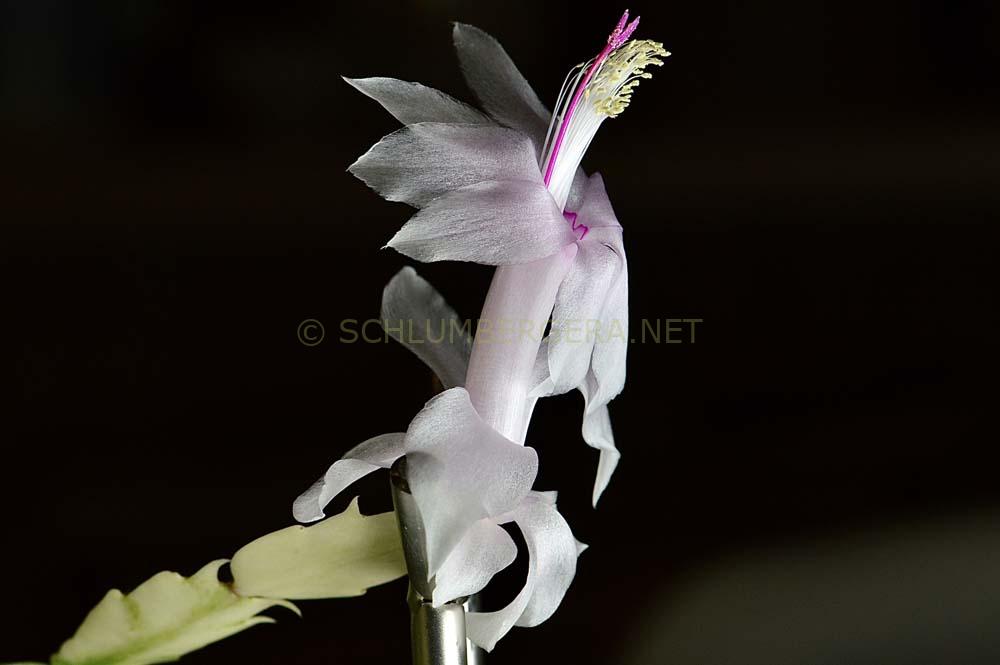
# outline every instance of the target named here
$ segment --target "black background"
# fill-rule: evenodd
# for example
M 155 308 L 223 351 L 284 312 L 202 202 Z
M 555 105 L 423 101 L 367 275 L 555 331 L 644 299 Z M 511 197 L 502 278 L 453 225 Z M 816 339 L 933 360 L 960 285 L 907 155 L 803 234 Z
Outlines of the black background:
M 338 344 L 339 321 L 377 316 L 382 285 L 408 260 L 381 247 L 408 215 L 405 206 L 383 202 L 344 169 L 396 123 L 338 76 L 386 75 L 421 81 L 469 100 L 451 50 L 449 20 L 472 22 L 497 36 L 549 105 L 569 67 L 595 53 L 623 7 L 557 2 L 128 2 L 74 3 L 67 0 L 3 5 L 0 134 L 4 375 L 12 393 L 3 402 L 3 658 L 42 658 L 56 649 L 108 587 L 130 588 L 164 567 L 187 574 L 264 533 L 290 524 L 290 501 L 343 452 L 369 435 L 402 429 L 434 389 L 426 369 L 395 344 Z M 1000 8 L 986 1 L 645 3 L 640 36 L 658 39 L 674 54 L 637 92 L 631 109 L 603 127 L 583 166 L 602 172 L 627 237 L 633 330 L 645 319 L 701 318 L 696 343 L 631 345 L 628 388 L 611 406 L 623 461 L 597 512 L 588 505 L 596 455 L 579 439 L 579 401 L 571 395 L 541 404 L 530 437 L 542 457 L 538 488 L 560 490 L 560 509 L 589 548 L 562 609 L 541 628 L 514 630 L 492 656 L 498 662 L 618 663 L 644 638 L 642 626 L 712 568 L 761 550 L 775 557 L 812 543 L 843 543 L 899 527 L 980 514 L 988 526 L 1000 505 L 990 430 L 996 373 L 988 365 L 998 324 L 992 270 L 1000 199 L 1000 88 L 997 84 Z M 405 582 L 396 582 L 358 599 L 302 603 L 305 619 L 286 616 L 186 658 L 189 663 L 407 662 Z M 417 266 L 465 317 L 477 316 L 492 272 L 481 265 Z M 358 485 L 366 512 L 389 508 L 384 475 Z M 315 348 L 300 344 L 295 329 L 307 317 L 323 321 L 328 336 Z M 996 662 L 981 635 L 972 634 L 963 661 Z M 497 582 L 495 605 L 511 595 L 523 565 Z M 776 664 L 773 644 L 730 662 Z M 896 590 L 921 597 L 919 583 L 903 579 Z M 845 630 L 837 639 L 857 645 L 865 638 Z

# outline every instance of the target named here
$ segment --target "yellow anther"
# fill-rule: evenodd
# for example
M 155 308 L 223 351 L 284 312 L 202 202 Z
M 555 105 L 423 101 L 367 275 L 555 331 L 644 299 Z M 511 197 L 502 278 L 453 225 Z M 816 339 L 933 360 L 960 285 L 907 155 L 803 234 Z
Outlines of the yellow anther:
M 591 102 L 597 112 L 610 117 L 616 117 L 627 107 L 631 100 L 631 95 L 641 79 L 651 78 L 652 74 L 644 70 L 651 65 L 661 66 L 664 61 L 660 58 L 670 56 L 661 43 L 648 40 L 631 40 L 612 53 L 602 65 L 585 90 L 587 100 Z

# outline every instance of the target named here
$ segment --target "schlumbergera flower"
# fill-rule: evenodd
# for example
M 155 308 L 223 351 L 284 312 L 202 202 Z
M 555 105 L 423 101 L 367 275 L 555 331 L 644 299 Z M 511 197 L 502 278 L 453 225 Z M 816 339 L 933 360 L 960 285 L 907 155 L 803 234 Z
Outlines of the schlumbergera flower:
M 477 592 L 516 558 L 516 545 L 500 524 L 514 522 L 525 536 L 530 562 L 525 587 L 508 606 L 496 612 L 470 612 L 467 618 L 468 637 L 488 650 L 513 626 L 535 626 L 553 614 L 575 575 L 576 559 L 583 548 L 555 507 L 555 493 L 532 491 L 539 461 L 533 448 L 524 445 L 536 399 L 577 389 L 584 396 L 583 439 L 601 452 L 593 496 L 595 505 L 619 459 L 606 404 L 624 388 L 627 341 L 627 268 L 621 230 L 599 173 L 587 177 L 579 165 L 603 120 L 619 115 L 629 103 L 636 84 L 668 54 L 657 42 L 630 39 L 639 22 L 624 15 L 597 56 L 571 70 L 558 97 L 555 114 L 548 111 L 497 41 L 476 27 L 456 23 L 453 37 L 463 72 L 485 112 L 423 85 L 386 78 L 344 79 L 388 110 L 405 127 L 383 138 L 349 169 L 386 199 L 407 203 L 419 209 L 387 245 L 419 261 L 460 260 L 497 266 L 473 342 L 443 298 L 410 268 L 405 268 L 385 287 L 381 314 L 387 331 L 433 368 L 446 390 L 429 401 L 404 432 L 376 436 L 350 450 L 295 502 L 294 514 L 301 521 L 319 520 L 328 501 L 357 479 L 406 455 L 408 483 L 424 523 L 428 569 L 436 606 Z M 507 324 L 507 335 L 483 334 Z

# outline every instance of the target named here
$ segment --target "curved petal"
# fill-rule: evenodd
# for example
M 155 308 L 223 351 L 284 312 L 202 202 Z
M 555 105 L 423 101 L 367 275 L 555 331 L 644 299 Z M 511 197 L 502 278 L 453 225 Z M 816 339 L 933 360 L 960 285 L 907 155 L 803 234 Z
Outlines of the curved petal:
M 510 441 L 495 431 L 479 417 L 472 405 L 468 393 L 462 388 L 452 388 L 431 399 L 411 423 L 406 435 L 406 450 L 408 482 L 424 524 L 428 553 L 428 575 L 434 575 L 473 524 L 484 518 L 503 514 L 515 508 L 528 493 L 537 473 L 537 455 L 533 449 Z
M 440 91 L 417 83 L 384 77 L 377 77 L 353 79 L 344 77 L 344 81 L 381 105 L 392 115 L 403 124 L 426 122 L 466 123 L 490 125 L 495 124 L 489 118 L 476 109 Z
M 588 231 L 580 241 L 581 246 L 597 248 L 601 247 L 617 256 L 619 267 L 612 277 L 602 273 L 600 279 L 606 286 L 606 294 L 600 313 L 600 332 L 596 337 L 590 366 L 596 379 L 597 387 L 592 396 L 592 403 L 605 404 L 621 391 L 624 385 L 628 342 L 628 289 L 627 262 L 622 239 L 622 229 L 609 201 L 603 179 L 599 173 L 595 173 L 588 179 L 577 218 L 578 222 L 588 227 Z M 578 366 L 574 366 L 571 378 L 581 377 Z M 572 295 L 570 282 L 566 290 L 567 299 Z M 581 252 L 578 258 L 587 256 L 586 252 Z
M 513 563 L 517 554 L 517 547 L 510 535 L 502 528 L 488 519 L 483 519 L 471 526 L 444 562 L 436 574 L 433 601 L 434 608 L 456 599 L 472 595 L 485 587 L 495 574 Z
M 398 130 L 386 136 L 348 168 L 350 172 L 388 200 L 404 202 L 419 208 L 445 193 L 475 183 L 491 180 L 522 180 L 542 182 L 530 139 L 518 131 L 502 127 L 435 123 L 416 123 Z
M 627 262 L 621 242 L 621 229 L 599 228 L 591 231 L 597 239 L 606 238 L 604 245 L 615 250 L 621 261 L 621 265 L 608 290 L 601 318 L 604 325 L 602 331 L 595 344 L 591 366 L 596 379 L 598 388 L 593 398 L 593 402 L 605 404 L 622 391 L 626 377 L 626 363 L 629 340 L 628 305 L 628 277 Z
M 540 491 L 533 491 L 529 495 L 529 496 L 552 505 L 556 505 L 558 496 L 558 492 L 554 490 Z
M 536 149 L 540 150 L 544 142 L 551 115 L 498 41 L 487 33 L 471 25 L 456 23 L 453 30 L 453 37 L 461 68 L 467 82 L 487 112 L 502 124 L 518 129 L 527 134 L 536 144 Z
M 525 442 L 533 411 L 539 398 L 553 395 L 553 384 L 550 377 L 548 366 L 548 351 L 549 339 L 546 337 L 541 340 L 536 356 L 532 370 L 528 394 L 524 411 L 524 423 L 519 440 Z
M 608 484 L 617 466 L 621 456 L 616 446 L 607 403 L 597 403 L 593 401 L 593 396 L 597 389 L 597 382 L 591 372 L 579 389 L 584 398 L 585 404 L 582 427 L 582 435 L 587 445 L 598 450 L 600 454 L 591 503 L 595 507 Z
M 387 468 L 404 453 L 404 435 L 400 433 L 391 433 L 377 436 L 367 440 L 352 449 L 330 467 L 322 478 L 318 480 L 305 492 L 296 499 L 293 505 L 293 515 L 297 521 L 307 523 L 322 519 L 325 515 L 323 510 L 330 501 L 345 488 L 357 480 L 380 468 Z
M 614 250 L 600 242 L 587 242 L 588 238 L 578 243 L 578 251 L 573 265 L 560 286 L 556 297 L 549 337 L 548 364 L 551 383 L 550 389 L 553 394 L 565 393 L 577 387 L 584 379 L 590 367 L 595 344 L 601 343 L 610 332 L 611 322 L 605 320 L 605 306 L 609 288 L 614 282 L 622 262 Z
M 382 323 L 387 334 L 407 348 L 432 369 L 446 389 L 464 385 L 472 343 L 469 331 L 464 328 L 455 312 L 438 292 L 411 267 L 407 266 L 400 270 L 383 289 L 381 312 Z
M 514 515 L 514 520 L 524 535 L 529 555 L 529 565 L 525 585 L 517 596 L 506 608 L 493 612 L 470 612 L 466 618 L 468 636 L 474 643 L 488 651 L 514 626 L 530 627 L 540 624 L 552 615 L 560 603 L 575 575 L 577 557 L 581 550 L 570 528 L 553 504 L 544 498 L 532 496 L 526 499 Z
M 490 265 L 504 265 L 524 263 L 552 255 L 576 240 L 575 234 L 559 210 L 548 191 L 540 182 L 518 181 L 487 181 L 461 188 L 434 200 L 409 220 L 387 245 L 416 260 L 428 262 L 443 260 L 468 261 Z
M 615 444 L 607 402 L 599 403 L 594 400 L 598 390 L 597 381 L 592 370 L 587 372 L 583 380 L 577 387 L 583 396 L 585 404 L 581 431 L 586 444 L 598 450 L 600 454 L 591 503 L 596 507 L 600 497 L 608 485 L 621 456 Z M 549 338 L 546 338 L 539 350 L 532 382 L 537 386 L 530 394 L 529 399 L 535 399 L 556 394 L 553 382 L 548 372 L 547 353 Z
M 621 228 L 608 197 L 602 176 L 598 173 L 592 174 L 584 183 L 579 181 L 580 173 L 579 171 L 573 185 L 574 191 L 580 191 L 580 199 L 578 212 L 578 221 L 591 229 L 602 228 Z
M 531 383 L 532 388 L 529 392 L 529 399 L 536 399 L 554 395 L 554 384 L 551 379 L 548 357 L 549 338 L 545 337 L 541 341 L 536 357 L 532 372 Z

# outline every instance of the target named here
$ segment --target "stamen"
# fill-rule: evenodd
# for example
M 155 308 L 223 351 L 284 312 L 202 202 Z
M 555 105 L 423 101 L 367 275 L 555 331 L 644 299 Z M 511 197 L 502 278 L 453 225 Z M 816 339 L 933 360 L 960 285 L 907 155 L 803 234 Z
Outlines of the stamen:
M 619 115 L 631 101 L 631 96 L 640 79 L 652 77 L 645 69 L 651 65 L 663 65 L 661 58 L 669 55 L 659 43 L 646 40 L 634 41 L 630 39 L 639 24 L 639 17 L 629 22 L 629 14 L 626 10 L 607 39 L 606 45 L 593 59 L 572 69 L 568 75 L 560 92 L 541 154 L 541 165 L 544 182 L 559 205 L 564 206 L 569 194 L 574 176 L 581 160 L 603 120 Z M 588 102 L 580 107 L 583 98 Z
M 642 79 L 652 78 L 652 74 L 644 70 L 651 65 L 662 66 L 665 62 L 660 58 L 670 56 L 661 43 L 648 40 L 632 41 L 612 54 L 591 83 L 587 91 L 589 97 L 593 97 L 594 108 L 600 113 L 609 117 L 616 117 L 629 105 L 632 93 Z
M 555 106 L 556 110 L 550 123 L 548 128 L 544 145 L 540 155 L 543 162 L 540 166 L 544 166 L 544 161 L 554 134 L 558 127 L 564 114 L 564 102 L 567 101 L 569 93 L 575 90 L 583 74 L 585 69 L 592 61 L 574 66 L 567 75 L 561 88 Z
M 627 9 L 608 38 L 607 44 L 587 68 L 582 80 L 578 84 L 566 110 L 559 121 L 559 129 L 552 147 L 546 166 L 544 177 L 544 184 L 549 185 L 557 156 L 565 135 L 567 127 L 575 109 L 587 86 L 594 74 L 611 52 L 616 48 L 615 44 L 621 44 L 622 34 L 630 28 L 634 30 L 632 26 L 624 27 L 628 17 Z

